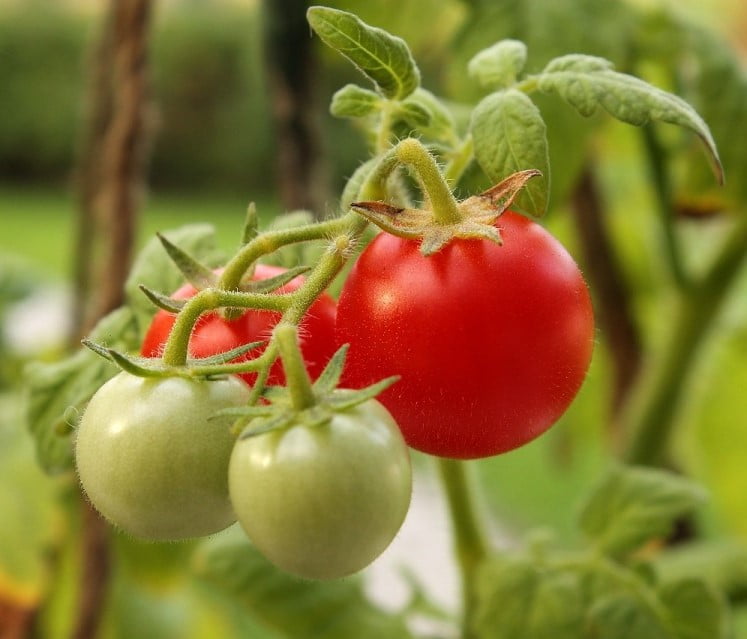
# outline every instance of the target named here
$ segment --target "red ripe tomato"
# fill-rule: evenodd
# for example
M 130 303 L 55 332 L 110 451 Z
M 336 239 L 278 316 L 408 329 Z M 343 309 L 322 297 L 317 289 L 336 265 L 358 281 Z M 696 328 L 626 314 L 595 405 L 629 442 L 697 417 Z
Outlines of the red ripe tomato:
M 410 446 L 433 455 L 464 459 L 490 456 L 519 447 L 547 430 L 566 410 L 583 382 L 593 351 L 594 321 L 588 289 L 575 262 L 559 242 L 541 226 L 513 212 L 506 212 L 498 219 L 503 245 L 480 239 L 456 239 L 428 258 L 420 254 L 418 242 L 382 233 L 363 251 L 346 281 L 338 303 L 337 343 L 350 343 L 343 383 L 356 389 L 391 375 L 402 377 L 378 398 L 394 416 Z
M 221 353 L 254 341 L 269 339 L 272 330 L 280 317 L 280 312 L 248 310 L 236 320 L 228 320 L 215 313 L 204 313 L 195 325 L 190 339 L 189 352 L 192 357 L 205 357 Z M 337 348 L 334 335 L 337 303 L 325 292 L 312 305 L 300 325 L 301 347 L 309 373 L 313 379 L 317 378 Z M 154 317 L 142 343 L 141 354 L 147 357 L 157 357 L 161 355 L 176 316 L 164 310 L 159 310 Z M 255 280 L 265 279 L 281 274 L 285 269 L 280 267 L 258 264 L 253 275 Z M 268 384 L 281 385 L 285 383 L 285 377 L 279 359 L 271 368 Z M 186 283 L 171 296 L 176 299 L 187 299 L 195 295 L 198 290 Z M 283 293 L 292 292 L 300 287 L 305 279 L 299 275 L 277 291 Z M 256 378 L 256 372 L 240 375 L 251 385 Z M 256 353 L 246 356 L 255 357 Z

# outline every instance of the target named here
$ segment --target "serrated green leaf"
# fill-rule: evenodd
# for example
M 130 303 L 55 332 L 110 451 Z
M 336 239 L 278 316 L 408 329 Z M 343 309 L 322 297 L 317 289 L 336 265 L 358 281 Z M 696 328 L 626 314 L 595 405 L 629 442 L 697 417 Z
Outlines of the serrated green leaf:
M 198 577 L 214 589 L 238 603 L 256 619 L 294 639 L 412 639 L 402 618 L 386 613 L 367 600 L 359 578 L 355 577 L 325 582 L 300 580 L 281 572 L 266 560 L 246 539 L 238 528 L 234 528 L 206 542 L 196 554 L 195 571 Z
M 578 577 L 570 571 L 556 571 L 538 566 L 528 559 L 500 557 L 485 564 L 479 570 L 476 585 L 477 604 L 474 630 L 477 636 L 487 639 L 578 639 L 584 636 L 584 619 L 583 594 Z
M 672 639 L 725 639 L 727 635 L 726 612 L 723 600 L 703 581 L 696 578 L 690 578 L 663 585 L 659 593 L 662 604 L 667 608 L 670 627 L 673 631 Z
M 591 116 L 600 107 L 619 120 L 634 125 L 641 126 L 653 121 L 659 121 L 679 125 L 695 133 L 703 143 L 713 170 L 719 182 L 723 182 L 723 172 L 715 142 L 707 125 L 700 116 L 689 104 L 679 97 L 655 87 L 633 76 L 614 71 L 612 63 L 601 58 L 577 54 L 573 54 L 552 60 L 536 78 L 539 89 L 546 92 L 556 93 L 585 116 Z
M 654 568 L 663 581 L 678 581 L 695 575 L 726 596 L 741 599 L 747 596 L 747 546 L 734 540 L 726 539 L 707 539 L 673 547 L 656 557 L 654 561 Z
M 156 309 L 150 301 L 144 296 L 139 288 L 141 284 L 154 291 L 172 292 L 184 284 L 184 277 L 170 259 L 157 237 L 153 237 L 146 244 L 137 256 L 125 285 L 127 304 L 135 314 L 141 334 L 145 332 Z M 202 262 L 211 266 L 220 263 L 223 257 L 221 252 L 216 248 L 215 229 L 209 224 L 194 224 L 167 231 L 162 234 L 173 244 L 192 255 Z
M 588 626 L 589 632 L 587 636 L 609 639 L 673 639 L 659 611 L 648 601 L 631 593 L 619 593 L 599 599 L 591 609 L 588 616 Z
M 399 104 L 397 109 L 394 112 L 393 117 L 400 119 L 415 130 L 425 129 L 429 126 L 433 118 L 433 115 L 427 106 L 417 101 L 405 100 Z
M 634 467 L 614 467 L 595 488 L 582 507 L 579 518 L 580 527 L 600 550 L 613 557 L 625 557 L 647 541 L 668 535 L 675 520 L 679 517 L 691 512 L 705 500 L 704 490 L 690 480 L 666 471 Z
M 102 384 L 119 372 L 119 368 L 111 362 L 88 350 L 80 350 L 66 359 L 52 363 L 33 362 L 28 366 L 25 375 L 28 392 L 26 419 L 28 427 L 34 439 L 38 459 L 42 468 L 49 474 L 60 473 L 72 469 L 72 455 L 70 433 L 70 421 L 80 414 L 90 398 Z M 124 349 L 135 348 L 139 342 L 134 315 L 129 309 L 121 308 L 104 317 L 91 333 L 91 340 Z
M 744 131 L 747 126 L 747 72 L 743 60 L 729 43 L 718 34 L 707 29 L 689 25 L 687 46 L 680 52 L 690 54 L 684 56 L 680 63 L 689 73 L 682 74 L 687 81 L 685 90 L 705 120 L 709 123 L 727 174 L 726 186 L 727 194 L 731 196 L 733 206 L 747 212 L 744 204 L 747 200 L 747 156 L 742 138 L 734 135 L 734 131 Z
M 538 169 L 543 175 L 530 182 L 517 198 L 516 203 L 518 207 L 535 216 L 542 216 L 547 208 L 549 184 L 549 167 L 546 128 L 540 112 L 526 95 L 514 88 L 490 94 L 478 104 L 472 115 L 471 130 L 474 141 L 475 156 L 482 169 L 493 182 L 499 182 L 511 174 L 523 170 Z
M 369 26 L 351 13 L 325 7 L 316 6 L 308 9 L 307 18 L 312 28 L 326 44 L 346 57 L 375 84 L 378 90 L 389 99 L 402 100 L 411 94 L 420 84 L 420 74 L 407 44 L 400 38 L 391 35 L 381 29 Z
M 482 87 L 494 90 L 507 88 L 513 85 L 526 64 L 527 54 L 527 48 L 525 44 L 517 40 L 507 39 L 499 42 L 492 46 L 477 53 L 468 64 L 468 72 Z
M 333 95 L 330 107 L 331 114 L 340 118 L 358 118 L 370 115 L 378 110 L 382 102 L 381 97 L 376 93 L 353 84 L 348 84 L 340 89 Z
M 417 105 L 423 112 L 427 112 L 428 116 L 427 123 L 424 118 L 417 126 L 419 132 L 427 138 L 453 145 L 457 140 L 456 123 L 453 115 L 443 102 L 431 92 L 419 87 L 405 101 L 405 105 Z

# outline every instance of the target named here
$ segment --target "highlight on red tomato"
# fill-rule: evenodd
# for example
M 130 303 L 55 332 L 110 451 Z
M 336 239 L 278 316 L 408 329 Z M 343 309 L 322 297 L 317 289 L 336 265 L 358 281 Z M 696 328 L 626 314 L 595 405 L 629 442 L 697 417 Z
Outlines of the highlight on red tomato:
M 272 329 L 280 318 L 280 313 L 272 311 L 247 310 L 236 320 L 227 320 L 216 312 L 203 314 L 195 325 L 190 339 L 189 352 L 192 357 L 206 357 L 224 352 L 254 341 L 269 339 Z M 310 376 L 315 380 L 336 350 L 335 336 L 336 302 L 326 293 L 322 293 L 310 308 L 300 325 L 301 348 Z M 161 355 L 168 336 L 177 316 L 164 310 L 159 310 L 154 317 L 142 343 L 141 354 L 146 357 L 157 357 Z M 253 279 L 260 280 L 276 276 L 285 271 L 281 266 L 257 264 Z M 280 362 L 276 361 L 271 368 L 268 383 L 272 385 L 284 385 L 285 377 Z M 185 284 L 170 296 L 175 299 L 187 299 L 197 294 L 197 289 L 190 284 Z M 278 293 L 289 293 L 299 288 L 303 284 L 304 276 L 298 276 L 279 289 Z M 250 386 L 256 378 L 256 372 L 241 375 Z M 244 358 L 257 356 L 256 352 Z
M 422 256 L 417 242 L 382 232 L 360 255 L 344 285 L 338 304 L 337 342 L 350 344 L 342 385 L 358 389 L 390 375 L 401 375 L 401 380 L 378 397 L 393 415 L 410 447 L 438 456 L 467 459 L 490 456 L 517 448 L 545 432 L 564 413 L 581 387 L 593 352 L 594 322 L 589 292 L 577 265 L 561 244 L 541 226 L 510 210 L 498 219 L 503 245 L 483 239 L 454 239 L 434 255 Z

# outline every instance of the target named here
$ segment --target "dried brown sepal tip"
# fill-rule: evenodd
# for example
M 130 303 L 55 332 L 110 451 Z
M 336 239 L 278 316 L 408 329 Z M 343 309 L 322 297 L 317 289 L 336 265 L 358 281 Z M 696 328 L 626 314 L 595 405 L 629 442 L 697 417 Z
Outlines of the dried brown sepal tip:
M 379 201 L 355 202 L 351 204 L 352 208 L 385 231 L 397 236 L 408 239 L 421 239 L 420 250 L 425 255 L 431 255 L 439 250 L 454 238 L 469 239 L 486 239 L 497 243 L 501 242 L 500 234 L 495 223 L 499 216 L 509 208 L 520 191 L 531 178 L 541 175 L 535 168 L 514 173 L 498 184 L 478 195 L 470 197 L 458 203 L 457 207 L 461 218 L 458 222 L 451 224 L 443 224 L 436 221 L 431 210 L 425 209 L 396 207 Z

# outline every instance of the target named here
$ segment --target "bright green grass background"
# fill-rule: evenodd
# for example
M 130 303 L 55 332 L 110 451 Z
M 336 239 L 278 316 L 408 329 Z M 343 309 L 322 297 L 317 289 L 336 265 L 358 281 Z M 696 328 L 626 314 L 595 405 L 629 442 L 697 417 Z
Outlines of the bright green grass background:
M 62 188 L 56 190 L 0 186 L 0 256 L 4 258 L 21 259 L 46 278 L 59 281 L 69 280 L 72 270 L 76 216 L 76 203 L 72 193 Z M 215 194 L 148 194 L 138 224 L 138 247 L 156 232 L 195 222 L 209 222 L 215 226 L 219 245 L 226 250 L 233 249 L 237 244 L 249 200 L 237 195 Z M 277 213 L 277 204 L 265 201 L 257 201 L 259 215 L 266 220 Z

